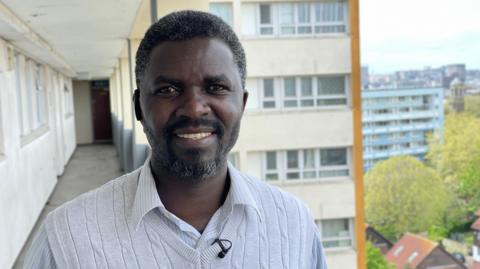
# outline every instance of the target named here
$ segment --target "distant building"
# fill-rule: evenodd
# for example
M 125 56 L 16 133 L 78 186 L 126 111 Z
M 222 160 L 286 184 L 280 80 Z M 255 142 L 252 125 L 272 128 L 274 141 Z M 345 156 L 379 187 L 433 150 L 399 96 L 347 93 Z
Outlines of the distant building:
M 464 84 L 459 78 L 455 78 L 450 84 L 449 88 L 451 93 L 451 106 L 454 111 L 459 112 L 463 112 L 465 109 L 465 100 L 466 88 Z
M 386 238 L 379 232 L 371 226 L 367 224 L 366 225 L 366 239 L 371 242 L 373 246 L 379 249 L 384 255 L 392 248 L 393 244 L 391 241 Z
M 445 268 L 452 269 L 464 269 L 466 268 L 461 262 L 456 259 L 441 246 L 437 243 L 427 239 L 418 235 L 407 233 L 390 249 L 386 256 L 387 261 L 391 262 L 399 269 L 411 268 L 412 269 L 425 269 L 436 268 L 441 269 Z
M 418 89 L 389 89 L 362 91 L 363 133 L 364 151 L 363 155 L 364 161 L 364 170 L 366 171 L 372 168 L 376 162 L 387 159 L 393 156 L 402 155 L 411 155 L 423 160 L 427 150 L 427 138 L 429 134 L 438 133 L 442 130 L 444 119 L 443 98 L 443 90 L 440 88 L 420 88 Z
M 443 71 L 443 82 L 442 84 L 444 88 L 448 88 L 453 80 L 457 77 L 461 82 L 465 82 L 466 80 L 467 73 L 465 64 L 451 64 L 442 67 Z
M 394 75 L 388 74 L 369 74 L 369 85 L 368 89 L 380 89 L 391 88 L 395 88 L 395 79 Z

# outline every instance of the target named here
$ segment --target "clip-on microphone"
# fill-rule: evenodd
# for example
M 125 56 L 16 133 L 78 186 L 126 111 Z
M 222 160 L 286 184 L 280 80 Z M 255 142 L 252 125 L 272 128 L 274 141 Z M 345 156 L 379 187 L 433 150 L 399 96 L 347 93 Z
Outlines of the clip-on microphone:
M 224 258 L 225 256 L 231 248 L 232 246 L 232 242 L 229 240 L 225 239 L 221 239 L 217 238 L 212 244 L 212 245 L 216 243 L 220 246 L 221 250 L 218 254 L 219 259 L 220 258 Z M 226 245 L 222 244 L 226 242 L 230 243 L 229 244 L 229 246 L 227 247 L 224 246 Z

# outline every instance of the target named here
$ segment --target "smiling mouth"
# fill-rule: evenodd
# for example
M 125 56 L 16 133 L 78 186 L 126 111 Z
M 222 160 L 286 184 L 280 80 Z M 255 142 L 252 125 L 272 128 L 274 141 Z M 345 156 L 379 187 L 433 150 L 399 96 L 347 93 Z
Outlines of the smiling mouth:
M 176 134 L 176 136 L 181 138 L 193 140 L 199 140 L 210 136 L 214 133 L 210 132 L 201 132 L 199 133 L 190 133 L 180 134 Z

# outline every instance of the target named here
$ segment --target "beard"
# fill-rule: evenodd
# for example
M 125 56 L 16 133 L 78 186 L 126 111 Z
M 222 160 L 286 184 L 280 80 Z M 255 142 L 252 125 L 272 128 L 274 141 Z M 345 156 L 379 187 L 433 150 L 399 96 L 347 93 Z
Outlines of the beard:
M 221 167 L 225 164 L 228 154 L 233 147 L 238 137 L 240 126 L 240 118 L 232 127 L 230 137 L 226 140 L 223 139 L 225 135 L 225 128 L 222 122 L 203 119 L 193 120 L 186 118 L 180 119 L 167 123 L 160 134 L 162 139 L 160 141 L 151 128 L 145 123 L 143 124 L 145 133 L 152 149 L 152 165 L 158 165 L 163 170 L 183 181 L 188 181 L 193 183 L 200 182 L 208 178 L 215 176 Z M 171 142 L 175 135 L 174 131 L 178 128 L 185 128 L 191 126 L 197 126 L 212 127 L 217 138 L 218 142 L 214 157 L 206 160 L 202 159 L 203 150 L 197 150 L 193 149 L 186 152 L 191 158 L 186 161 L 175 153 Z

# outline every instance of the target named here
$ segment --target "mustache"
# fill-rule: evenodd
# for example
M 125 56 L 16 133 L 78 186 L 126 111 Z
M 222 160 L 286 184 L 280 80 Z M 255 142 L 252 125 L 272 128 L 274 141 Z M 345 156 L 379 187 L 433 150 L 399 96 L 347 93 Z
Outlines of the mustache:
M 212 120 L 203 118 L 197 119 L 193 119 L 186 117 L 182 117 L 168 121 L 163 129 L 163 136 L 166 138 L 173 138 L 175 129 L 183 128 L 194 127 L 192 128 L 205 127 L 212 128 L 216 134 L 219 138 L 223 137 L 225 131 L 225 127 L 220 121 L 216 120 Z

